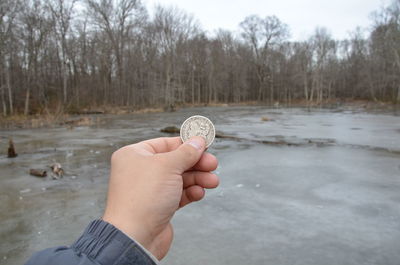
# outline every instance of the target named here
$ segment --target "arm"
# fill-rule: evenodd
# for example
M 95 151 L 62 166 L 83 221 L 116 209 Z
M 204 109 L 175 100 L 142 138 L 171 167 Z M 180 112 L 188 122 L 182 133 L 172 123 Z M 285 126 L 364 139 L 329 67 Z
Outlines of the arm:
M 69 247 L 60 247 L 47 249 L 36 253 L 31 258 L 25 265 L 69 265 L 73 264 L 86 265 L 106 265 L 110 264 L 117 265 L 157 265 L 157 262 L 154 257 L 144 249 L 141 245 L 134 241 L 111 224 L 101 220 L 96 220 L 91 222 L 77 241 Z
M 111 160 L 111 171 L 106 209 L 102 221 L 98 220 L 91 223 L 80 238 L 70 247 L 64 247 L 44 250 L 34 255 L 26 265 L 60 265 L 69 264 L 90 265 L 94 264 L 103 265 L 138 265 L 157 264 L 156 258 L 160 261 L 167 253 L 173 240 L 173 230 L 171 220 L 176 211 L 192 202 L 200 200 L 205 196 L 205 189 L 218 187 L 219 182 L 218 177 L 210 172 L 217 168 L 218 160 L 212 155 L 205 152 L 205 140 L 200 137 L 195 137 L 182 144 L 179 137 L 154 139 L 123 147 L 114 153 Z

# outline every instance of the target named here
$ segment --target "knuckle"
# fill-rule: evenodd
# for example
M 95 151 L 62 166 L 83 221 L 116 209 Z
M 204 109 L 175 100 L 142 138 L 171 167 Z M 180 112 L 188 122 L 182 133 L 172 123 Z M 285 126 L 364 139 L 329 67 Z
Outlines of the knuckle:
M 161 155 L 155 155 L 151 158 L 154 159 L 155 164 L 153 165 L 158 166 L 162 168 L 168 167 L 170 164 L 170 159 L 169 161 L 168 157 Z
M 115 162 L 121 159 L 127 151 L 129 147 L 125 146 L 117 150 L 112 153 L 111 158 L 111 162 Z
M 189 160 L 191 160 L 195 159 L 198 155 L 198 153 L 196 149 L 188 145 L 187 145 L 184 151 L 185 151 L 185 158 Z
M 111 163 L 115 163 L 117 160 L 118 162 L 118 160 L 120 156 L 120 150 L 116 150 L 118 151 L 114 151 L 111 156 Z

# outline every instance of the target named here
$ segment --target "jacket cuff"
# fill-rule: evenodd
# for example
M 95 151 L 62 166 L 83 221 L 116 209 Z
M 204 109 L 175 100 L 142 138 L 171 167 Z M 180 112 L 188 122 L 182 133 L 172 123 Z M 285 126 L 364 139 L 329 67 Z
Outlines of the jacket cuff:
M 109 264 L 116 265 L 135 265 L 139 264 L 148 265 L 155 265 L 157 264 L 147 252 L 138 244 L 114 226 L 102 220 L 95 220 L 90 223 L 81 236 L 71 247 L 79 255 L 85 255 L 91 259 L 103 265 Z

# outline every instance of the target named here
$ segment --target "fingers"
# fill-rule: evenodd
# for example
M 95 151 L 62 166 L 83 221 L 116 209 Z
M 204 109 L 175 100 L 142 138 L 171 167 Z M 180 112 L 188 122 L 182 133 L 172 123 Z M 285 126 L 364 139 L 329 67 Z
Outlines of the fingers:
M 145 155 L 151 155 L 170 152 L 175 150 L 179 148 L 182 144 L 180 137 L 164 137 L 148 140 L 132 145 L 130 146 L 135 147 L 136 152 Z M 200 159 L 190 170 L 209 171 L 214 171 L 218 165 L 218 161 L 215 156 L 209 153 L 203 153 Z
M 196 136 L 192 138 L 188 141 L 179 146 L 177 149 L 167 153 L 161 154 L 166 160 L 167 158 L 167 163 L 171 165 L 174 168 L 178 170 L 180 174 L 186 171 L 194 166 L 200 159 L 205 149 L 205 142 L 204 138 Z
M 209 189 L 216 188 L 219 184 L 219 180 L 218 176 L 209 172 L 193 171 L 183 173 L 183 190 L 181 200 L 179 206 L 182 207 L 192 202 L 199 201 L 204 197 L 205 193 L 205 188 Z
M 195 185 L 196 186 L 191 186 L 186 189 L 185 190 L 184 188 L 179 206 L 179 207 L 183 207 L 188 204 L 192 202 L 201 200 L 204 197 L 205 193 L 204 189 L 202 187 Z
M 213 155 L 209 153 L 205 152 L 197 163 L 192 169 L 192 170 L 205 171 L 215 171 L 218 166 L 218 162 L 217 158 Z
M 200 187 L 209 189 L 216 188 L 219 184 L 219 180 L 218 176 L 214 174 L 209 172 L 195 171 L 188 171 L 190 172 L 186 172 L 182 175 L 183 177 L 183 188 L 185 189 L 191 186 L 196 186 L 194 185 L 200 186 Z

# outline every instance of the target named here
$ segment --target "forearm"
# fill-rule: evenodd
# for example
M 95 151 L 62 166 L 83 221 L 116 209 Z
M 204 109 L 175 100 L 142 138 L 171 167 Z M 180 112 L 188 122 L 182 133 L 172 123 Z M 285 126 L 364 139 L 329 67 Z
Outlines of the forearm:
M 145 265 L 154 265 L 158 262 L 138 244 L 119 230 L 110 224 L 101 220 L 91 222 L 79 239 L 74 244 L 69 247 L 62 247 L 47 249 L 34 254 L 25 265 L 68 265 L 72 264 L 87 265 Z

